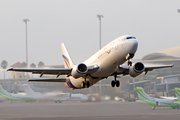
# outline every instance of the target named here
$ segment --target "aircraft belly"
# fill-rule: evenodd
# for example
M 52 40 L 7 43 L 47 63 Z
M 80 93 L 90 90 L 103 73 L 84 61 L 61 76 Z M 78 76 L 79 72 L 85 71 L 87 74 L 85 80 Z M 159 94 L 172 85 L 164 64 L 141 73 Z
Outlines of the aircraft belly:
M 83 88 L 82 83 L 84 80 L 85 79 L 81 77 L 81 78 L 76 79 L 72 77 L 68 77 L 66 81 L 65 86 L 72 89 L 82 89 Z M 91 77 L 87 77 L 87 79 L 85 80 L 89 81 L 90 85 L 91 86 L 97 83 L 100 79 L 92 79 Z
M 127 55 L 119 53 L 119 56 L 116 52 L 116 57 L 111 56 L 109 60 L 105 59 L 104 62 L 102 59 L 101 64 L 98 65 L 100 66 L 99 70 L 92 74 L 92 76 L 97 77 L 106 77 L 112 75 L 115 71 L 119 65 L 123 64 L 126 60 L 125 57 Z

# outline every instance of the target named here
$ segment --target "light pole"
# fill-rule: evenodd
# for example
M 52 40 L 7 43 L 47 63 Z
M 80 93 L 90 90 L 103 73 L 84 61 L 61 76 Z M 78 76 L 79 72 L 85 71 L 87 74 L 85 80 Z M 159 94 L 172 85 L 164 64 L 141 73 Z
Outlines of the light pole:
M 180 13 L 180 9 L 177 9 L 177 12 Z
M 99 48 L 101 51 L 101 18 L 103 18 L 103 15 L 98 14 L 97 17 L 99 20 Z M 101 80 L 100 82 L 100 96 L 101 94 Z
M 99 49 L 101 49 L 101 18 L 103 18 L 103 15 L 98 14 L 97 17 L 99 20 Z
M 28 67 L 28 44 L 27 31 L 27 22 L 29 22 L 29 19 L 23 19 L 23 22 L 25 22 L 26 28 L 26 67 Z

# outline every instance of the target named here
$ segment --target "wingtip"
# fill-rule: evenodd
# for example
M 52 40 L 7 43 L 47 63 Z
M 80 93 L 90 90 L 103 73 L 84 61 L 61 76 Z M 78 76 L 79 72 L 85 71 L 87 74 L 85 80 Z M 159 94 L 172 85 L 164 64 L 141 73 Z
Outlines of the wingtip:
M 7 69 L 7 71 L 12 71 L 13 70 L 12 66 L 11 68 Z

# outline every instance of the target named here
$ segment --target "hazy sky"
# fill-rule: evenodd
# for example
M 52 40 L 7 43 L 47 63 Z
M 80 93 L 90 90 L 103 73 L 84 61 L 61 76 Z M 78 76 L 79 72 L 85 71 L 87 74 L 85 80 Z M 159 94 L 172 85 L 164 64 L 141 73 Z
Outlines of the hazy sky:
M 180 46 L 180 14 L 177 13 L 177 9 L 180 8 L 180 0 L 0 0 L 0 62 L 4 60 L 8 61 L 9 66 L 17 62 L 22 62 L 26 60 L 25 33 L 25 24 L 23 21 L 24 18 L 29 18 L 28 28 L 29 64 L 33 63 L 37 64 L 39 61 L 43 61 L 47 65 L 52 65 L 63 64 L 61 53 L 60 44 L 64 42 L 74 62 L 77 63 L 82 62 L 95 53 L 99 48 L 99 22 L 96 15 L 101 14 L 105 15 L 102 21 L 102 46 L 104 46 L 111 41 L 122 35 L 129 34 L 135 36 L 139 42 L 139 46 L 135 58 L 141 58 L 145 55 L 152 52 L 173 47 Z

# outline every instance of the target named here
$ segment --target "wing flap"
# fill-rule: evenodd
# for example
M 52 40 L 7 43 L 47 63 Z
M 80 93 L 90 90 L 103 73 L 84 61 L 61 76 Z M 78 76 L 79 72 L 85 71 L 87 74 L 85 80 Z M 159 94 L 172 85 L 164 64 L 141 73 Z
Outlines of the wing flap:
M 57 76 L 62 75 L 66 75 L 70 76 L 71 74 L 72 68 L 62 68 L 48 69 L 36 69 L 22 68 L 11 68 L 6 71 L 10 71 L 25 72 L 31 72 L 33 74 L 39 74 L 43 75 L 44 74 L 55 75 L 59 75 Z M 88 66 L 88 74 L 90 74 L 96 72 L 99 68 L 99 66 L 95 65 L 93 66 Z

